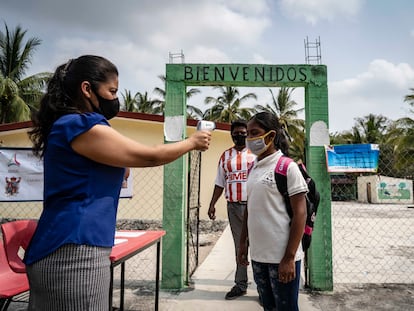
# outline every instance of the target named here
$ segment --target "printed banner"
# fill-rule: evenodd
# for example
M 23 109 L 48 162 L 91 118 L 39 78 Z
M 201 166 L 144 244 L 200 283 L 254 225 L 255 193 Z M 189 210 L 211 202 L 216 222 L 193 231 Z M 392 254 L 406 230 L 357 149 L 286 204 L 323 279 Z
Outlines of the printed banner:
M 33 155 L 31 148 L 0 148 L 0 201 L 43 201 L 43 161 Z M 132 197 L 132 177 L 131 172 L 127 170 L 128 174 L 126 174 L 120 197 L 123 198 L 128 198 Z
M 376 144 L 349 144 L 347 145 L 341 145 L 325 146 L 325 151 L 327 167 L 328 172 L 377 172 L 378 168 L 379 150 L 379 146 Z

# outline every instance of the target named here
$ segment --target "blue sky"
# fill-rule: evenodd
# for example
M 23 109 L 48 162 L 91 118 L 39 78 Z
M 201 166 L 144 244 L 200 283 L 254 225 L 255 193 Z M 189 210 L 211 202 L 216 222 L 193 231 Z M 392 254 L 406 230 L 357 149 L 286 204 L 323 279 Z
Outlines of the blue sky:
M 45 71 L 53 71 L 58 65 L 82 54 L 97 54 L 107 57 L 117 65 L 120 72 L 120 93 L 127 89 L 133 93 L 148 91 L 149 97 L 156 97 L 152 92 L 155 87 L 164 87 L 158 76 L 165 73 L 165 64 L 169 62 L 169 53 L 183 52 L 187 63 L 305 64 L 305 52 L 304 41 L 306 36 L 311 43 L 320 37 L 322 62 L 328 69 L 329 119 L 329 132 L 348 130 L 354 125 L 356 117 L 363 117 L 371 113 L 383 115 L 393 120 L 407 115 L 409 106 L 403 100 L 414 86 L 414 1 L 410 0 L 186 0 L 123 0 L 119 1 L 97 0 L 59 0 L 0 0 L 0 28 L 3 32 L 5 22 L 11 29 L 18 25 L 27 30 L 27 37 L 39 37 L 43 42 L 35 53 L 29 74 Z M 197 96 L 190 102 L 204 110 L 208 107 L 202 102 L 205 94 L 214 95 L 210 89 L 204 91 L 202 96 Z M 271 99 L 267 89 L 260 89 L 257 93 L 259 97 L 257 103 L 270 103 Z M 292 98 L 303 108 L 303 89 L 298 88 Z M 242 95 L 253 90 L 240 88 Z

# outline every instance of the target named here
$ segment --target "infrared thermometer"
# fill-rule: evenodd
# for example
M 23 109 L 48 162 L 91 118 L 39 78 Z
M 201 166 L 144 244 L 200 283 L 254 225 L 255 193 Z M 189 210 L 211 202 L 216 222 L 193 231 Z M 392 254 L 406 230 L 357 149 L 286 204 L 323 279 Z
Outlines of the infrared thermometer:
M 197 122 L 197 130 L 200 131 L 204 130 L 213 131 L 216 127 L 215 122 L 211 121 L 201 120 Z

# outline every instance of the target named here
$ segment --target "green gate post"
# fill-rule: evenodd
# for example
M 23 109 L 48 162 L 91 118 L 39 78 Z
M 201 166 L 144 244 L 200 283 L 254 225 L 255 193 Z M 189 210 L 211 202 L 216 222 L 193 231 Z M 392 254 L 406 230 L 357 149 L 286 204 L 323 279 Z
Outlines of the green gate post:
M 329 144 L 328 111 L 327 68 L 323 65 L 281 65 L 245 64 L 166 64 L 166 83 L 165 128 L 169 128 L 171 118 L 178 118 L 182 133 L 178 140 L 186 137 L 186 86 L 218 86 L 271 87 L 305 87 L 306 155 L 307 167 L 311 175 L 315 180 L 321 193 L 321 202 L 308 256 L 310 280 L 310 287 L 319 290 L 333 290 L 332 267 L 331 210 L 330 178 L 327 172 L 325 161 L 324 144 Z M 162 265 L 162 288 L 169 289 L 180 289 L 184 287 L 186 275 L 185 270 L 186 233 L 185 226 L 187 177 L 186 172 L 187 155 L 164 167 L 163 226 L 167 233 L 163 240 Z
M 306 150 L 307 168 L 318 186 L 318 190 L 320 191 L 321 199 L 312 239 L 311 247 L 308 251 L 309 285 L 312 289 L 321 290 L 333 290 L 332 253 L 331 218 L 331 192 L 330 177 L 327 172 L 326 165 L 324 145 L 329 144 L 328 117 L 328 95 L 326 66 L 319 65 L 311 68 L 312 77 L 305 90 L 305 109 L 306 131 Z
M 186 201 L 187 179 L 186 172 L 187 154 L 173 162 L 164 166 L 164 183 L 163 206 L 163 229 L 166 230 L 166 235 L 163 239 L 162 248 L 162 278 L 161 287 L 165 289 L 180 289 L 184 287 L 185 277 L 185 264 L 186 252 L 185 233 Z M 177 141 L 186 137 L 186 110 L 185 83 L 178 81 L 172 81 L 168 80 L 168 71 L 167 69 L 166 82 L 166 101 L 164 113 L 165 119 L 165 131 L 168 131 L 168 126 L 172 126 L 175 130 L 181 126 L 182 130 L 181 137 L 177 137 Z M 176 124 L 168 125 L 171 119 L 176 119 L 172 122 L 179 122 Z

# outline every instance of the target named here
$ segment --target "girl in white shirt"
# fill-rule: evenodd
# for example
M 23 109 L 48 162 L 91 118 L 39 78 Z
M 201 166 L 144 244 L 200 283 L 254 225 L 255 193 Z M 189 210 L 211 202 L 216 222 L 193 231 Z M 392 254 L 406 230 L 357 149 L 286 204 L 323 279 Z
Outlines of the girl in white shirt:
M 247 126 L 247 146 L 257 157 L 256 161 L 249 173 L 247 185 L 247 209 L 245 214 L 238 255 L 238 260 L 240 264 L 248 265 L 247 254 L 249 245 L 254 277 L 264 310 L 293 311 L 298 311 L 298 299 L 301 261 L 303 254 L 301 244 L 306 218 L 306 206 L 305 195 L 308 190 L 307 185 L 296 163 L 292 161 L 288 166 L 287 175 L 287 186 L 293 213 L 292 219 L 288 215 L 282 194 L 278 190 L 275 179 L 275 166 L 280 156 L 288 154 L 288 144 L 282 129 L 276 116 L 267 112 L 257 114 L 250 119 Z

